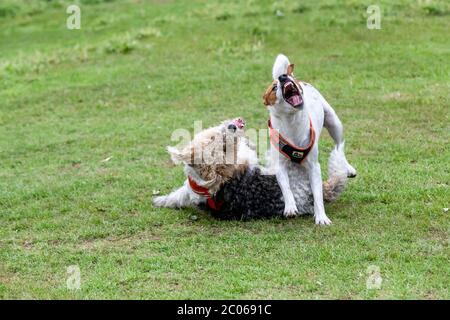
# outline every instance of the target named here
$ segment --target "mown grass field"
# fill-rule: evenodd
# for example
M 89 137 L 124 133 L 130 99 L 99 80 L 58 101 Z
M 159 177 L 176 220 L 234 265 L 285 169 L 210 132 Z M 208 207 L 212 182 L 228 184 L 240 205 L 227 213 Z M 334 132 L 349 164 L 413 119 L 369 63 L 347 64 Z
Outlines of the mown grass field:
M 450 77 L 450 6 L 444 1 L 252 1 L 122 1 L 80 0 L 81 30 L 66 29 L 66 8 L 70 1 L 2 1 L 0 10 L 0 298 L 51 299 L 128 299 L 227 298 L 450 299 L 449 219 L 450 193 L 449 101 Z M 277 53 L 284 52 L 296 65 L 296 76 L 314 84 L 334 107 L 345 125 L 348 158 L 360 173 L 337 202 L 325 208 L 334 225 L 330 227 L 315 227 L 312 218 L 247 222 L 220 222 L 194 209 L 177 211 L 153 208 L 151 202 L 154 192 L 167 193 L 183 182 L 182 168 L 172 166 L 164 147 L 173 143 L 170 135 L 177 128 L 193 129 L 193 121 L 202 120 L 205 127 L 235 116 L 244 116 L 250 128 L 265 128 L 267 115 L 260 96 L 270 81 L 272 63 Z M 381 30 L 366 29 L 366 7 L 377 3 L 382 11 Z M 67 289 L 68 266 L 78 265 L 82 277 L 80 290 Z M 368 289 L 366 284 L 371 268 L 379 268 L 382 283 L 380 289 Z M 321 153 L 324 168 L 332 143 L 327 133 L 322 134 Z

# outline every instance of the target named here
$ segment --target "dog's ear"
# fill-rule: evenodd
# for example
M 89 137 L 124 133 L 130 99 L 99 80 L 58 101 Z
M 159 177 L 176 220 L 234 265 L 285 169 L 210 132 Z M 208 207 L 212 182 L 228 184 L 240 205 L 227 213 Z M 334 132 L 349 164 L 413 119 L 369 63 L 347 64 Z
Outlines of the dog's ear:
M 293 76 L 293 73 L 295 65 L 293 64 L 289 64 L 287 71 L 287 75 L 292 76 Z
M 180 151 L 174 147 L 167 146 L 167 150 L 171 157 L 172 162 L 175 164 L 179 164 L 183 163 L 183 157 Z
M 277 83 L 274 81 L 273 80 L 272 84 L 268 87 L 263 95 L 263 102 L 265 106 L 274 105 L 276 101 L 276 90 L 274 90 L 274 85 Z
M 286 74 L 288 73 L 288 69 L 290 65 L 289 59 L 284 55 L 280 53 L 277 57 L 273 66 L 272 74 L 273 80 L 277 80 L 281 75 Z

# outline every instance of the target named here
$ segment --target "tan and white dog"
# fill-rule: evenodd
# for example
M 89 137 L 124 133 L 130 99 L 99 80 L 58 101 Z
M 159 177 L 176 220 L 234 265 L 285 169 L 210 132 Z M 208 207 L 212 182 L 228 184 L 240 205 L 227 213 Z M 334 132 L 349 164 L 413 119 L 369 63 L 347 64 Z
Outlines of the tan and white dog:
M 206 129 L 196 134 L 193 140 L 180 150 L 174 147 L 167 147 L 167 149 L 174 164 L 183 164 L 186 177 L 184 185 L 168 195 L 156 197 L 153 202 L 155 206 L 159 207 L 180 208 L 194 206 L 207 202 L 208 197 L 212 198 L 222 186 L 229 180 L 238 176 L 244 172 L 249 168 L 258 164 L 258 159 L 254 148 L 249 140 L 245 136 L 245 121 L 241 118 L 223 121 L 220 125 Z M 205 198 L 205 193 L 209 196 Z
M 321 94 L 312 85 L 297 80 L 293 75 L 294 65 L 290 63 L 287 57 L 281 54 L 276 58 L 272 71 L 273 82 L 265 92 L 263 98 L 270 114 L 269 128 L 271 132 L 271 140 L 272 146 L 269 152 L 269 167 L 275 174 L 283 195 L 285 207 L 284 214 L 287 218 L 298 215 L 296 191 L 298 185 L 304 185 L 305 181 L 309 181 L 314 200 L 314 215 L 315 223 L 321 225 L 329 225 L 332 221 L 326 216 L 323 200 L 323 185 L 319 160 L 319 137 L 323 127 L 327 128 L 336 145 L 335 150 L 341 154 L 345 165 L 347 177 L 356 177 L 356 171 L 347 161 L 344 154 L 343 125 L 333 109 Z

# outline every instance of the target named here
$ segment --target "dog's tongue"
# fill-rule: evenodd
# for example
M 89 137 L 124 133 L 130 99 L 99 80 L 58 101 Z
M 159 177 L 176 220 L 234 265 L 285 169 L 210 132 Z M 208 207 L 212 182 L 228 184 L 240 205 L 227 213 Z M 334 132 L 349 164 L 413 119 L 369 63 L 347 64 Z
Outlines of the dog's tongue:
M 245 121 L 243 119 L 239 118 L 234 120 L 234 124 L 240 129 L 244 128 L 245 125 Z
M 294 95 L 292 96 L 288 99 L 288 102 L 293 106 L 297 106 L 301 104 L 301 99 L 299 95 Z

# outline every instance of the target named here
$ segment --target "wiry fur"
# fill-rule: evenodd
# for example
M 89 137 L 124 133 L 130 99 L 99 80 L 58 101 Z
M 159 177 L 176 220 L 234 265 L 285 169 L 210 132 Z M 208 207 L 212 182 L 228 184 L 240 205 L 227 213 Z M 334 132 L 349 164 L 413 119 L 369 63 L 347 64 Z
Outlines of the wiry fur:
M 223 205 L 220 211 L 212 210 L 206 206 L 201 206 L 210 212 L 215 218 L 228 220 L 230 219 L 245 220 L 266 218 L 278 216 L 283 217 L 284 206 L 283 195 L 274 175 L 267 175 L 262 173 L 262 169 L 258 167 L 254 167 L 247 170 L 244 174 L 237 176 L 224 184 L 214 198 L 218 201 L 223 201 Z M 303 214 L 311 214 L 313 211 L 313 199 L 311 194 L 307 189 L 297 192 L 298 207 Z
M 254 150 L 250 149 L 248 141 L 244 136 L 244 129 L 239 129 L 232 133 L 226 127 L 237 119 L 224 121 L 218 126 L 206 129 L 197 134 L 191 142 L 180 151 L 172 146 L 167 148 L 172 160 L 176 164 L 185 164 L 184 172 L 189 176 L 199 185 L 207 188 L 212 195 L 218 191 L 222 185 L 232 178 L 244 172 L 251 165 L 257 164 L 258 159 Z M 183 186 L 168 195 L 156 197 L 153 202 L 155 206 L 162 207 L 178 208 L 194 206 L 206 201 L 205 199 L 193 192 L 186 179 Z

